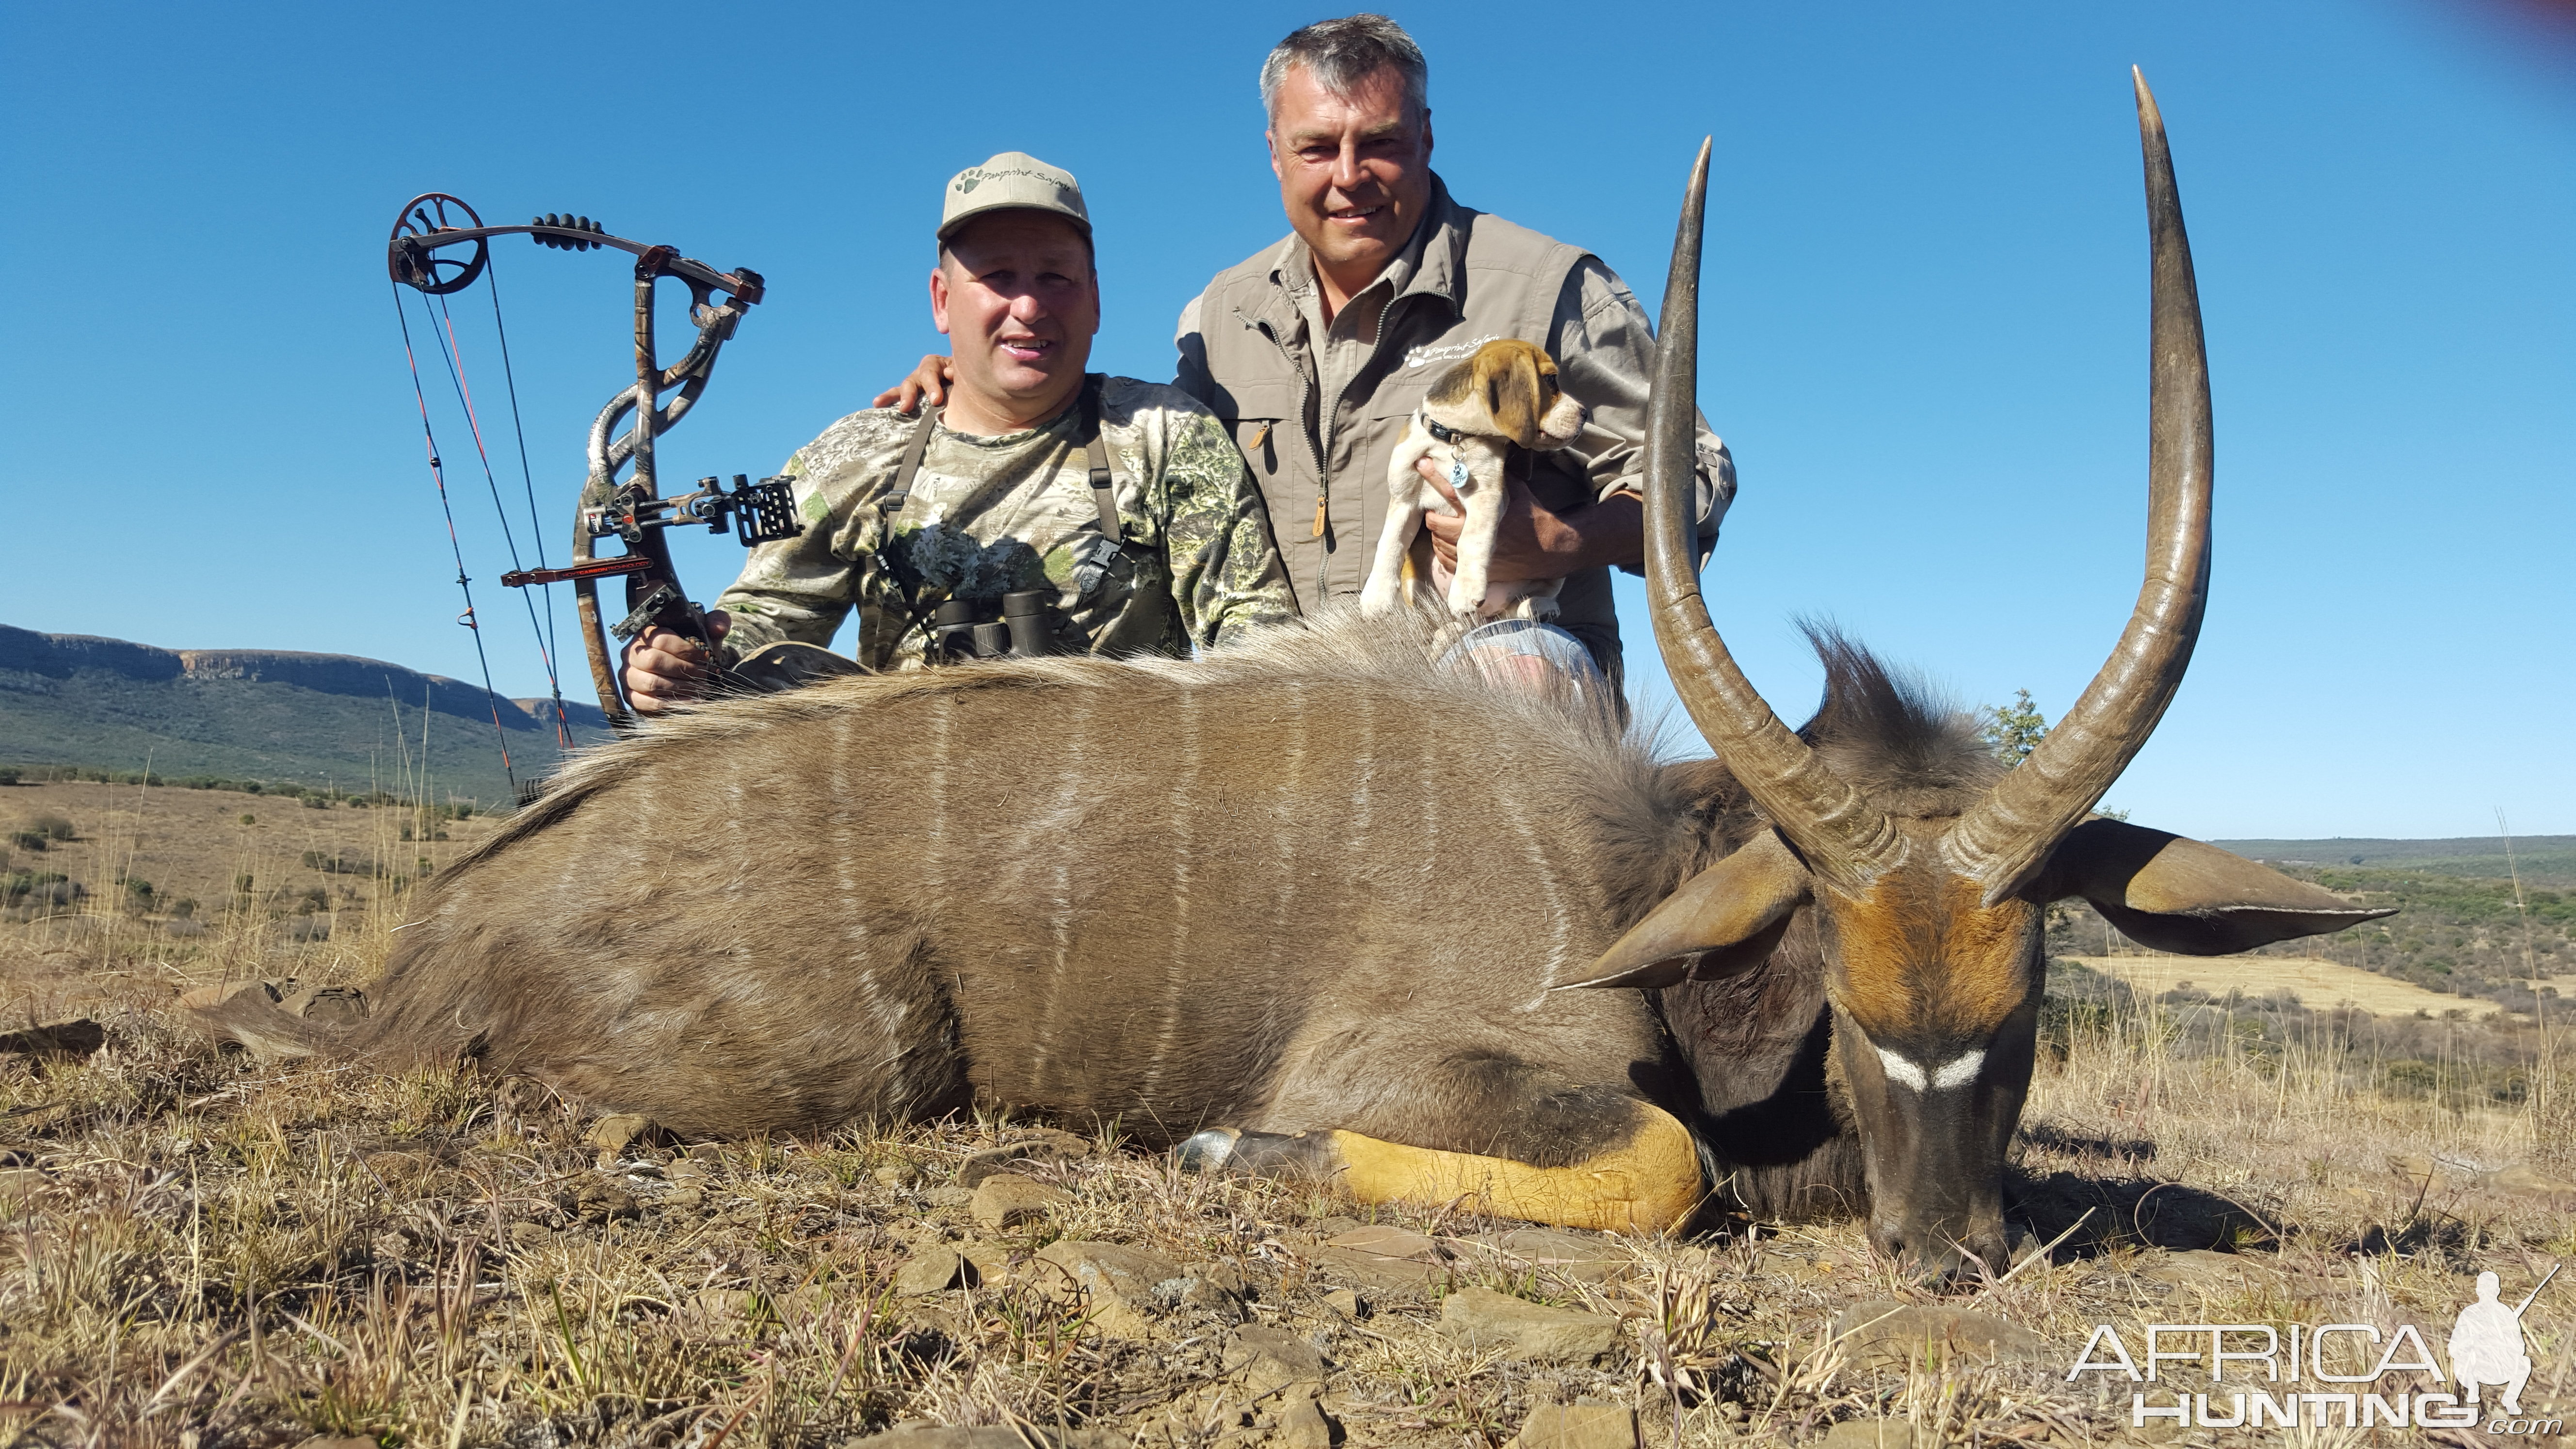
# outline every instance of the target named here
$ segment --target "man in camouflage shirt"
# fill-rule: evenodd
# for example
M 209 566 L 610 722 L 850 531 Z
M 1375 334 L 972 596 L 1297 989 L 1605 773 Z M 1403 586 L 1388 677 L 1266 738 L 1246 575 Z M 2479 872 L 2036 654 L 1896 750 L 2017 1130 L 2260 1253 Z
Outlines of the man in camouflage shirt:
M 854 607 L 859 613 L 855 658 L 877 671 L 921 664 L 928 650 L 932 611 L 949 598 L 996 606 L 1007 592 L 1052 590 L 1055 647 L 1062 652 L 1186 654 L 1297 612 L 1258 494 L 1228 433 L 1204 407 L 1174 387 L 1084 373 L 1099 308 L 1088 216 L 1072 176 L 1020 153 L 1005 153 L 950 180 L 931 285 L 935 321 L 952 338 L 958 377 L 943 414 L 914 418 L 881 407 L 843 417 L 786 464 L 805 533 L 758 547 L 708 617 L 710 632 L 739 655 L 785 640 L 825 647 Z M 625 676 L 638 711 L 652 713 L 701 691 L 704 654 L 677 634 L 654 629 L 628 647 Z M 1107 453 L 1118 536 L 1109 535 L 1085 443 L 1095 425 Z

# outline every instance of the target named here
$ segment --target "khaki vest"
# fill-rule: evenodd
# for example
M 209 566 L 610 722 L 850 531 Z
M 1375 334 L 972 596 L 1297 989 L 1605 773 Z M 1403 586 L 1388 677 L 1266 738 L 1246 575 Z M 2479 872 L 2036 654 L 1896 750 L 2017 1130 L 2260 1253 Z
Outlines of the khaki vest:
M 1277 272 L 1284 242 L 1216 276 L 1197 305 L 1208 392 L 1201 398 L 1231 430 L 1261 488 L 1298 603 L 1306 613 L 1362 589 L 1388 509 L 1385 469 L 1408 418 L 1439 374 L 1487 340 L 1513 337 L 1546 347 L 1564 285 L 1586 252 L 1509 222 L 1456 204 L 1436 177 L 1421 264 L 1408 286 L 1386 304 L 1374 353 L 1339 398 L 1324 398 L 1299 314 Z M 1569 575 L 1559 598 L 1560 622 L 1617 677 L 1619 641 L 1607 567 Z M 1550 455 L 1515 452 L 1514 467 L 1543 507 L 1566 513 L 1594 501 L 1588 480 Z M 1194 359 L 1184 356 L 1183 382 L 1193 386 Z M 1315 532 L 1318 496 L 1324 501 L 1322 532 Z

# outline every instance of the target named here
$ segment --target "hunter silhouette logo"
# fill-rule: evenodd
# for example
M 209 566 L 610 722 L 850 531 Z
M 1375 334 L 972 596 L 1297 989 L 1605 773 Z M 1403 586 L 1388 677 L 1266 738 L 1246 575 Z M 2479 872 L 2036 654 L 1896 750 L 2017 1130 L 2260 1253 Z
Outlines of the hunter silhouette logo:
M 2534 1370 L 2523 1332 L 2523 1317 L 2559 1270 L 2554 1265 L 2515 1306 L 2500 1302 L 2501 1280 L 2493 1271 L 2478 1274 L 2474 1300 L 2459 1311 L 2447 1340 L 2448 1373 L 2436 1359 L 2424 1332 L 2403 1322 L 2387 1333 L 2372 1324 L 2145 1324 L 2143 1353 L 2136 1355 L 2110 1325 L 2097 1325 L 2066 1376 L 2071 1384 L 2089 1373 L 2114 1373 L 2140 1385 L 2174 1383 L 2169 1404 L 2152 1390 L 2132 1391 L 2132 1428 L 2167 1419 L 2185 1428 L 2474 1428 L 2480 1426 L 2483 1388 L 2500 1389 L 2487 1433 L 2555 1436 L 2563 1431 L 2559 1418 L 2524 1418 L 2520 1397 Z M 2182 1364 L 2198 1370 L 2210 1392 L 2184 1391 L 2173 1375 Z M 2380 1382 L 2390 1374 L 2422 1374 L 2457 1391 L 2420 1390 L 2421 1379 Z M 2227 1386 L 2231 1370 L 2244 1391 Z
M 2520 1416 L 2519 1396 L 2534 1367 L 2524 1345 L 2521 1317 L 2558 1269 L 2554 1267 L 2515 1308 L 2507 1309 L 2499 1302 L 2500 1276 L 2491 1271 L 2481 1271 L 2476 1281 L 2477 1299 L 2459 1312 L 2447 1344 L 2455 1381 L 2462 1386 L 2470 1403 L 2478 1402 L 2481 1386 L 2502 1387 L 2501 1405 L 2507 1415 Z

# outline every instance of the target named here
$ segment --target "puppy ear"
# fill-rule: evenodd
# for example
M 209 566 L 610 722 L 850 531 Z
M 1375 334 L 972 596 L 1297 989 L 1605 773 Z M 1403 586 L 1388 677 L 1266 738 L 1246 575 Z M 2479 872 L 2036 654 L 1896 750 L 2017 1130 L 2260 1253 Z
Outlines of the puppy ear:
M 1541 447 L 1542 419 L 1554 401 L 1555 383 L 1552 368 L 1543 375 L 1540 365 L 1546 356 L 1536 348 L 1523 345 L 1497 348 L 1493 363 L 1488 369 L 1485 380 L 1488 410 L 1500 432 L 1524 448 Z

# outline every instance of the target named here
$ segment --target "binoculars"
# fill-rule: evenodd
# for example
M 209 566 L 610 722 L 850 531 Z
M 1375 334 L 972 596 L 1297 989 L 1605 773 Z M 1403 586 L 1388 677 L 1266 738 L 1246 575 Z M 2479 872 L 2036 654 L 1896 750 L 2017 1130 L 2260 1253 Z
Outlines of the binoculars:
M 991 600 L 948 599 L 935 607 L 929 634 L 929 658 L 940 663 L 1010 656 L 1037 657 L 1054 653 L 1057 614 L 1054 589 L 1029 589 L 1003 594 L 997 607 Z

